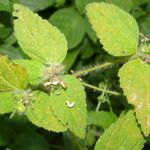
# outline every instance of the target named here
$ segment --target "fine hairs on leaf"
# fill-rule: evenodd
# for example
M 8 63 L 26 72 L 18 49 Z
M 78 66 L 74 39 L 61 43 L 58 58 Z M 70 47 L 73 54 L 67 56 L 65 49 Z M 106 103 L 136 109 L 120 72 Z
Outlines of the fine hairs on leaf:
M 24 106 L 24 101 L 19 101 L 19 110 L 25 112 L 31 122 L 38 126 L 48 130 L 57 132 L 64 131 L 68 129 L 74 133 L 81 138 L 84 138 L 85 134 L 85 128 L 87 123 L 85 94 L 83 86 L 76 78 L 72 76 L 64 77 L 64 67 L 60 64 L 65 57 L 67 50 L 66 41 L 64 35 L 55 27 L 54 27 L 46 21 L 41 18 L 36 14 L 35 14 L 27 8 L 21 5 L 15 4 L 14 7 L 15 11 L 14 11 L 13 15 L 18 17 L 14 22 L 15 34 L 17 38 L 19 44 L 22 48 L 24 52 L 30 56 L 33 60 L 17 60 L 13 61 L 27 68 L 29 75 L 29 83 L 37 85 L 42 83 L 37 79 L 41 77 L 43 88 L 47 88 L 47 92 L 52 92 L 50 96 L 42 92 L 38 91 L 32 92 L 32 99 L 31 107 Z M 64 117 L 62 120 L 59 115 L 63 110 L 62 106 L 66 107 L 66 114 L 63 115 L 68 117 L 67 122 Z M 72 101 L 72 94 L 76 93 L 75 88 L 72 87 L 76 85 L 81 94 L 77 95 Z M 66 97 L 65 101 L 60 101 L 63 97 Z M 35 72 L 33 72 L 32 68 L 35 68 Z M 77 117 L 80 112 L 80 118 Z M 30 18 L 33 20 L 29 23 Z M 57 107 L 57 102 L 59 104 Z M 38 114 L 38 117 L 35 116 Z M 59 51 L 59 55 L 57 54 Z M 69 114 L 72 113 L 72 115 Z
M 134 59 L 136 60 L 132 60 L 127 63 L 120 69 L 119 74 L 121 87 L 123 88 L 124 93 L 127 97 L 128 102 L 134 105 L 138 121 L 139 122 L 141 126 L 145 136 L 148 136 L 150 133 L 150 100 L 149 102 L 150 98 L 150 67 L 149 65 L 145 63 L 145 64 L 139 59 Z
M 18 18 L 14 20 L 14 25 L 15 35 L 17 39 L 19 44 L 23 50 L 27 55 L 33 59 L 37 60 L 45 64 L 61 63 L 64 59 L 66 55 L 67 51 L 67 42 L 65 37 L 56 27 L 51 25 L 48 21 L 42 19 L 41 17 L 34 13 L 26 7 L 22 6 L 24 5 L 14 4 L 14 9 L 13 16 Z
M 150 0 L 76 0 L 72 1 L 66 0 L 6 0 L 0 2 L 0 149 L 15 150 L 51 150 L 55 149 L 62 150 L 141 150 L 149 149 L 150 145 L 149 139 L 150 133 L 150 43 L 149 37 L 150 31 L 150 19 L 149 15 L 150 9 Z M 12 24 L 12 16 L 13 18 L 13 27 Z
M 127 149 L 130 149 L 141 150 L 143 146 L 144 142 L 145 142 L 140 130 L 137 125 L 136 119 L 135 118 L 134 113 L 133 111 L 129 111 L 126 115 L 123 114 L 113 125 L 108 128 L 105 132 L 99 139 L 96 144 L 95 149 L 96 150 L 104 149 L 105 150 Z
M 88 5 L 87 5 L 86 9 L 87 11 L 87 15 L 91 24 L 97 35 L 103 45 L 105 50 L 109 53 L 114 56 L 125 56 L 130 55 L 136 53 L 138 47 L 139 33 L 138 25 L 137 24 L 133 17 L 121 9 L 114 5 L 105 3 L 92 3 Z

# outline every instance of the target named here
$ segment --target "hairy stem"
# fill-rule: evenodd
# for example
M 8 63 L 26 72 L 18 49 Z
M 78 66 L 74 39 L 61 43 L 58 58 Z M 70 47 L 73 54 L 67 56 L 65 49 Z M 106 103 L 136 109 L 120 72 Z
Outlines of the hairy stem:
M 116 96 L 120 95 L 118 92 L 107 90 L 94 86 L 84 82 L 81 83 L 86 87 L 90 88 L 96 91 L 104 92 L 109 94 L 116 95 Z
M 83 76 L 91 72 L 105 68 L 110 66 L 114 64 L 112 62 L 108 62 L 106 63 L 97 65 L 93 67 L 91 67 L 87 69 L 82 70 L 75 73 L 74 74 L 76 77 Z
M 110 62 L 108 62 L 101 64 L 96 65 L 92 67 L 89 67 L 89 68 L 78 71 L 75 73 L 74 72 L 74 76 L 78 77 L 87 75 L 89 73 L 99 70 L 104 69 L 118 63 L 122 63 L 128 60 L 128 57 L 124 58 L 118 59 L 117 60 Z

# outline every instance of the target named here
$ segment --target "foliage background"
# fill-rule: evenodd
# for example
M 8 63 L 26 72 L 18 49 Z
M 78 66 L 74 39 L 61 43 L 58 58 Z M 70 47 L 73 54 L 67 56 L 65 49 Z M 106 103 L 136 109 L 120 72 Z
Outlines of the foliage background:
M 0 0 L 0 54 L 7 55 L 11 59 L 23 59 L 27 57 L 18 45 L 14 35 L 13 26 L 12 8 L 13 4 L 17 2 L 27 6 L 44 18 L 49 20 L 53 24 L 57 26 L 66 36 L 69 48 L 67 56 L 64 62 L 66 68 L 66 72 L 70 72 L 70 70 L 76 71 L 98 64 L 111 61 L 115 59 L 106 52 L 104 50 L 102 46 L 98 41 L 95 33 L 90 26 L 86 17 L 84 8 L 87 3 L 95 1 L 99 2 L 103 1 L 112 3 L 129 12 L 137 21 L 140 28 L 140 31 L 146 35 L 150 34 L 150 0 L 75 0 L 11 0 Z M 104 117 L 103 121 L 97 121 L 99 116 L 89 114 L 89 124 L 87 131 L 87 136 L 85 140 L 74 139 L 68 132 L 57 134 L 59 133 L 49 132 L 43 129 L 38 128 L 29 122 L 26 117 L 18 116 L 10 121 L 8 115 L 0 116 L 0 149 L 23 150 L 37 149 L 37 150 L 60 149 L 70 150 L 77 149 L 81 149 L 78 147 L 85 145 L 88 149 L 92 149 L 97 139 L 110 124 L 113 123 L 116 118 L 110 114 L 110 118 Z M 112 110 L 118 117 L 123 110 L 127 110 L 131 107 L 127 102 L 126 98 L 122 94 L 119 96 L 114 96 L 92 90 L 87 88 L 86 90 L 87 96 L 87 105 L 89 111 L 101 110 L 102 111 L 108 111 Z M 119 84 L 119 79 L 117 75 L 118 71 L 123 64 L 118 64 L 111 67 L 84 76 L 82 79 L 86 82 L 101 88 L 115 91 L 122 93 Z M 145 150 L 150 148 L 150 140 L 148 136 L 144 149 Z M 101 104 L 99 109 L 99 104 Z

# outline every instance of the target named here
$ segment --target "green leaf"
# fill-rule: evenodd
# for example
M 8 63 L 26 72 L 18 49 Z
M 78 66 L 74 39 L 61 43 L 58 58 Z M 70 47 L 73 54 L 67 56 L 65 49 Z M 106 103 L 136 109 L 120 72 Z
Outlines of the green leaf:
M 81 14 L 84 13 L 85 9 L 85 6 L 90 3 L 93 2 L 101 2 L 104 0 L 75 0 L 75 5 L 77 9 Z
M 84 20 L 83 19 L 81 15 L 73 8 L 66 8 L 59 10 L 54 13 L 49 19 L 50 22 L 54 25 L 58 27 L 65 35 L 67 39 L 68 43 L 69 50 L 70 49 L 75 48 L 82 40 L 84 36 L 85 32 Z
M 116 5 L 117 6 L 127 11 L 130 11 L 131 7 L 132 9 L 133 4 L 132 0 L 110 0 L 112 1 L 108 0 L 75 0 L 75 5 L 78 10 L 80 13 L 84 13 L 86 5 L 90 4 L 88 3 L 97 2 L 105 2 Z
M 90 23 L 89 22 L 87 17 L 84 18 L 85 24 L 86 32 L 91 40 L 95 43 L 97 42 L 97 37 L 95 32 L 92 28 Z
M 64 150 L 78 150 L 79 149 L 79 145 L 75 142 L 75 138 L 72 134 L 71 132 L 63 132 L 63 138 L 64 146 Z
M 32 58 L 42 62 L 42 63 L 46 64 L 57 63 L 61 63 L 64 59 L 66 55 L 67 51 L 67 43 L 64 35 L 55 27 L 51 25 L 48 21 L 44 20 L 39 16 L 31 11 L 27 8 L 21 5 L 15 4 L 14 7 L 14 11 L 13 16 L 14 16 L 18 18 L 14 20 L 14 24 L 15 34 L 19 44 L 25 53 L 31 57 Z
M 133 5 L 133 1 L 131 0 L 113 0 L 112 4 L 113 4 L 127 11 L 130 11 Z M 109 2 L 109 0 L 106 1 Z
M 58 132 L 67 130 L 65 126 L 55 117 L 52 111 L 52 109 L 50 103 L 50 97 L 46 94 L 42 92 L 38 91 L 36 91 L 32 93 L 34 94 L 33 100 L 35 100 L 36 101 L 32 103 L 32 106 L 27 108 L 26 113 L 30 121 L 34 124 L 39 127 L 41 127 L 50 131 Z
M 13 112 L 14 108 L 15 110 L 15 105 L 14 98 L 11 92 L 1 92 L 0 95 L 0 113 L 1 115 L 7 113 Z
M 0 116 L 0 146 L 7 146 L 11 140 L 12 140 L 15 135 L 15 130 L 12 126 L 12 124 L 11 120 L 7 118 L 4 116 Z
M 103 45 L 105 50 L 112 55 L 117 56 L 125 56 L 133 54 L 137 51 L 138 45 L 139 35 L 139 31 L 138 26 L 136 22 L 133 18 L 132 16 L 125 12 L 121 9 L 114 5 L 105 3 L 91 3 L 86 7 L 87 11 L 87 15 L 91 24 L 97 35 Z
M 27 69 L 29 76 L 29 83 L 33 85 L 38 85 L 42 80 L 44 76 L 45 66 L 39 62 L 35 60 L 19 59 L 21 60 L 14 60 L 15 63 L 19 64 L 25 68 Z
M 56 5 L 55 3 L 56 8 L 57 7 L 60 7 L 64 5 L 66 1 L 67 0 L 55 0 Z
M 35 11 L 40 11 L 45 9 L 53 5 L 55 1 L 56 0 L 11 0 L 15 3 L 18 3 L 28 7 L 32 10 Z
M 68 52 L 66 57 L 64 61 L 63 60 L 64 67 L 65 65 L 65 70 L 67 70 L 67 71 L 72 67 L 75 62 L 80 51 L 79 52 L 79 48 L 77 48 Z
M 10 36 L 12 32 L 12 28 L 5 26 L 1 26 L 0 29 L 0 40 L 4 40 Z
M 145 64 L 139 59 L 135 59 L 137 60 L 132 60 L 127 63 L 120 69 L 119 74 L 121 87 L 123 88 L 124 93 L 127 97 L 128 102 L 134 105 L 135 107 L 136 114 L 138 121 L 140 124 L 144 133 L 146 136 L 150 134 L 150 83 L 150 67 L 149 65 L 145 63 Z
M 10 9 L 10 4 L 9 0 L 1 0 L 0 3 L 0 11 L 8 11 L 9 13 Z
M 97 111 L 93 112 L 95 111 L 91 112 L 89 112 L 88 115 L 88 124 L 92 124 L 103 127 L 105 129 L 106 129 L 113 123 L 117 120 L 117 119 L 116 115 L 112 112 L 101 111 L 95 112 Z
M 10 145 L 10 149 L 13 150 L 50 150 L 49 148 L 49 144 L 47 140 L 41 135 L 35 132 L 24 132 L 20 134 L 15 138 L 15 139 L 12 145 L 11 147 Z
M 142 31 L 145 35 L 150 35 L 150 27 L 149 29 L 150 25 L 150 17 L 148 16 L 149 17 L 145 17 L 142 21 L 141 25 Z
M 138 6 L 146 3 L 150 1 L 148 0 L 132 0 L 134 4 L 134 7 L 137 7 Z
M 107 129 L 104 133 L 99 139 L 97 142 L 94 150 L 134 150 L 141 150 L 144 145 L 144 139 L 136 122 L 135 115 L 134 117 L 133 111 L 131 111 L 126 114 L 127 115 L 122 115 L 118 120 L 117 122 Z
M 87 42 L 84 48 L 82 49 L 81 54 L 81 59 L 89 59 L 93 56 L 95 52 L 94 49 L 96 47 L 92 47 L 92 45 L 87 39 L 86 43 Z
M 84 90 L 84 88 L 81 83 L 76 77 L 68 75 L 66 75 L 63 80 L 67 87 L 67 90 L 63 89 L 59 91 L 55 92 L 50 95 L 50 101 L 52 109 L 54 113 L 57 117 L 62 123 L 64 125 L 68 127 L 68 129 L 72 131 L 73 133 L 81 138 L 84 138 L 85 136 L 85 129 L 87 124 L 87 120 L 86 101 L 86 96 Z
M 15 43 L 16 43 L 17 40 L 14 33 L 15 32 L 11 33 L 12 34 L 8 37 L 6 37 L 8 38 L 4 40 L 6 41 L 4 41 L 6 45 L 7 44 L 11 45 Z
M 7 57 L 3 56 L 1 56 L 0 59 L 0 67 L 1 65 L 0 70 L 0 91 L 10 91 L 18 89 L 25 89 L 27 87 L 28 81 L 28 75 L 26 69 L 22 67 L 9 61 Z
M 132 9 L 131 15 L 136 19 L 137 19 L 146 15 L 146 11 L 145 11 L 141 8 L 139 7 L 135 7 L 137 8 Z M 143 23 L 143 20 L 142 21 Z
M 19 49 L 12 46 L 13 45 L 6 44 L 2 44 L 4 45 L 0 45 L 0 54 L 3 55 L 7 55 L 9 59 L 20 59 L 24 57 L 23 55 L 24 55 L 20 49 L 19 51 Z

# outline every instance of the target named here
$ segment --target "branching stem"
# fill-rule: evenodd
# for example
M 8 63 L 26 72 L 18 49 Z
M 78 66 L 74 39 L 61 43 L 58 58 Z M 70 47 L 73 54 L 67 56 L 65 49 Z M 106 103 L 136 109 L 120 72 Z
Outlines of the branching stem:
M 101 105 L 101 101 L 99 99 L 96 109 L 96 111 L 99 111 Z M 103 99 L 105 95 L 105 92 L 107 88 L 107 85 L 105 85 L 104 90 L 101 95 L 102 100 Z
M 86 87 L 90 88 L 96 91 L 104 92 L 109 94 L 116 95 L 116 96 L 120 95 L 118 92 L 107 90 L 94 86 L 84 82 L 81 83 Z

